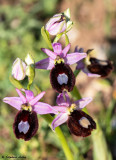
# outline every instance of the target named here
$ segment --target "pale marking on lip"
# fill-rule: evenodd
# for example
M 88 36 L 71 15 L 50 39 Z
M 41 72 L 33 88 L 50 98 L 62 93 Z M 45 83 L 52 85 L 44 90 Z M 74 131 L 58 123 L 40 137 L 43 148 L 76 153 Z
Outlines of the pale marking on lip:
M 22 131 L 25 135 L 27 133 L 30 127 L 29 123 L 27 121 L 25 122 L 21 121 L 18 125 L 18 129 L 21 134 Z
M 67 84 L 68 80 L 68 76 L 64 73 L 63 74 L 59 74 L 57 78 L 57 80 L 60 85 L 65 84 Z
M 82 127 L 87 128 L 89 128 L 87 127 L 92 124 L 90 122 L 86 117 L 82 117 L 79 121 L 79 123 Z

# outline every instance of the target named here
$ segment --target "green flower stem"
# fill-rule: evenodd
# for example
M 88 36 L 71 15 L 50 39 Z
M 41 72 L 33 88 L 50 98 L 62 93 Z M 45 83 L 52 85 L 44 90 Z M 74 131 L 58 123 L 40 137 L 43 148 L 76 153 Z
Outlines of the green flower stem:
M 66 140 L 63 133 L 60 128 L 61 127 L 56 127 L 55 132 L 55 133 L 59 139 L 61 143 L 62 147 L 63 150 L 67 159 L 68 160 L 74 160 L 74 158 L 71 152 L 71 150 L 70 150 Z M 51 129 L 51 124 L 54 118 L 50 115 L 49 114 L 47 115 L 42 115 L 42 116 L 49 124 L 49 125 Z
M 93 159 L 96 160 L 112 160 L 112 156 L 110 151 L 109 151 L 105 137 L 103 132 L 99 125 L 98 121 L 96 119 L 97 128 L 93 133 L 92 131 L 91 139 L 92 137 L 93 147 Z
M 79 74 L 80 70 L 76 70 L 75 69 L 74 74 L 76 78 L 78 74 Z
M 60 33 L 58 34 L 57 34 L 53 42 L 54 43 L 58 42 L 58 41 L 61 37 L 63 34 L 64 33 Z
M 81 99 L 82 98 L 76 86 L 74 86 L 73 90 L 70 92 L 73 98 L 77 100 L 77 99 Z

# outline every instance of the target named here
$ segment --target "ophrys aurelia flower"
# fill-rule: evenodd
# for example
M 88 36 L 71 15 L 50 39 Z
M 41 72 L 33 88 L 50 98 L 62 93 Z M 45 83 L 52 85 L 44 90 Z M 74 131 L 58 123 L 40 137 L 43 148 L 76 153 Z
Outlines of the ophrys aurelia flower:
M 19 111 L 16 116 L 15 119 L 13 126 L 13 129 L 17 139 L 21 138 L 25 140 L 25 141 L 29 140 L 36 134 L 38 127 L 38 123 L 37 114 L 46 114 L 50 113 L 57 114 L 57 111 L 48 104 L 41 102 L 37 102 L 44 96 L 45 92 L 45 91 L 42 92 L 35 97 L 34 96 L 33 92 L 29 90 L 25 90 L 23 89 L 21 90 L 25 93 L 25 97 L 19 89 L 16 89 L 17 93 L 18 93 L 19 97 L 6 97 L 2 100 L 6 103 L 17 109 Z
M 66 122 L 67 122 L 67 124 L 71 133 L 77 136 L 80 136 L 85 137 L 90 135 L 92 130 L 95 129 L 96 129 L 96 124 L 94 120 L 89 115 L 82 111 L 82 110 L 86 105 L 92 101 L 92 99 L 91 97 L 85 98 L 83 98 L 79 100 L 72 103 L 67 93 L 65 93 L 65 99 L 62 92 L 57 98 L 57 102 L 58 106 L 54 106 L 55 109 L 60 112 L 54 120 L 53 119 L 52 126 L 53 130 L 58 126 Z

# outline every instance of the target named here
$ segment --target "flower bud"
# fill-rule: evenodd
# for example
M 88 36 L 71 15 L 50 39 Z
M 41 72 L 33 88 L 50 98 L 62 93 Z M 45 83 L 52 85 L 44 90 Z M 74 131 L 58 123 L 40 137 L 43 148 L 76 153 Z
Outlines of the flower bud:
M 64 15 L 62 14 L 57 14 L 53 16 L 48 22 L 45 27 L 46 30 L 52 35 L 56 35 L 65 31 L 66 29 L 66 19 Z
M 30 54 L 28 53 L 25 59 L 26 64 L 29 65 L 34 64 L 34 60 Z
M 25 70 L 26 72 L 26 64 L 19 58 L 17 58 L 14 62 L 12 68 L 12 76 L 17 80 L 23 80 L 24 79 L 26 75 Z
M 50 33 L 48 34 L 55 35 L 56 35 L 65 31 L 68 32 L 72 27 L 73 22 L 71 21 L 70 20 L 70 11 L 68 8 L 65 12 L 64 10 L 64 13 L 55 14 L 47 23 L 45 27 L 45 29 Z

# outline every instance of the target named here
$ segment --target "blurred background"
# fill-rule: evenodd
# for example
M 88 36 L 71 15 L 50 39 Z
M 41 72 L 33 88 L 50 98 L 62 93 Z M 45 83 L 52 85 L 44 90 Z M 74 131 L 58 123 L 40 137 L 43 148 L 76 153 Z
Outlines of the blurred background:
M 103 132 L 102 134 L 103 138 L 99 141 L 99 135 L 91 139 L 90 137 L 84 138 L 77 137 L 70 134 L 66 124 L 61 126 L 68 143 L 74 155 L 76 160 L 78 160 L 78 155 L 82 154 L 85 160 L 109 160 L 107 156 L 107 150 L 99 151 L 99 147 L 104 148 L 104 147 L 108 148 L 111 153 L 114 160 L 116 159 L 116 86 L 115 70 L 116 64 L 116 1 L 114 0 L 66 0 L 0 0 L 0 157 L 1 160 L 3 155 L 5 160 L 5 156 L 26 156 L 26 160 L 65 160 L 65 156 L 61 148 L 60 143 L 55 134 L 52 132 L 44 119 L 38 116 L 39 122 L 39 129 L 36 135 L 28 142 L 21 140 L 17 140 L 13 132 L 12 127 L 17 110 L 2 102 L 3 97 L 17 96 L 16 92 L 9 80 L 9 76 L 11 75 L 12 65 L 13 61 L 18 57 L 24 59 L 27 53 L 31 53 L 36 62 L 48 56 L 42 53 L 40 48 L 45 48 L 47 46 L 41 36 L 41 28 L 54 14 L 62 12 L 68 8 L 71 10 L 71 19 L 74 23 L 73 29 L 68 34 L 71 45 L 71 51 L 73 52 L 76 45 L 83 47 L 85 51 L 93 47 L 96 51 L 99 59 L 109 59 L 113 61 L 115 67 L 113 73 L 111 73 L 109 77 L 105 79 L 97 78 L 89 78 L 83 73 L 79 73 L 76 80 L 76 84 L 83 98 L 84 97 L 93 97 L 93 102 L 88 105 L 87 108 L 91 115 L 98 120 L 100 126 Z M 31 89 L 36 93 L 36 86 L 47 92 L 43 101 L 55 106 L 56 93 L 51 87 L 49 80 L 49 71 L 40 70 L 36 70 L 35 85 L 33 85 Z M 99 154 L 101 159 L 95 158 L 94 153 Z M 63 37 L 60 42 L 64 45 Z M 106 141 L 105 145 L 103 139 L 107 140 Z M 77 149 L 77 148 L 79 149 L 79 154 Z

